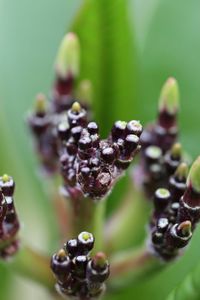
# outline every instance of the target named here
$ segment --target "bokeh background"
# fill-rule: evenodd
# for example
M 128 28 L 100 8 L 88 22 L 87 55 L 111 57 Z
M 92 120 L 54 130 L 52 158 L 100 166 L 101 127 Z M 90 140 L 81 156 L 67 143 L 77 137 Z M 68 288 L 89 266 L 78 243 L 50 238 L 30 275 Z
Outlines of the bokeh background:
M 27 241 L 39 249 L 52 251 L 55 247 L 57 229 L 54 220 L 53 210 L 47 199 L 42 179 L 37 172 L 37 163 L 33 152 L 24 121 L 26 112 L 32 105 L 35 95 L 40 91 L 48 93 L 53 77 L 53 63 L 59 43 L 65 32 L 69 29 L 82 1 L 76 0 L 71 1 L 61 0 L 17 0 L 0 0 L 0 172 L 12 174 L 17 182 L 17 206 L 20 216 L 23 221 L 22 234 Z M 200 23 L 200 0 L 129 0 L 129 15 L 133 32 L 133 42 L 134 46 L 130 52 L 130 59 L 135 62 L 130 76 L 126 74 L 125 80 L 133 80 L 134 92 L 134 99 L 123 99 L 122 103 L 116 102 L 113 118 L 124 109 L 123 116 L 129 118 L 130 114 L 145 123 L 155 117 L 157 101 L 161 86 L 168 76 L 175 76 L 179 82 L 181 94 L 181 112 L 180 116 L 181 140 L 186 150 L 195 158 L 200 152 L 200 37 L 199 33 Z M 196 231 L 190 247 L 184 257 L 157 275 L 150 278 L 134 287 L 129 287 L 109 299 L 130 299 L 145 300 L 149 299 L 160 300 L 164 299 L 169 293 L 199 261 L 200 231 Z M 27 299 L 50 299 L 49 295 L 39 286 L 18 277 L 11 273 L 9 269 L 0 264 L 0 299 L 8 300 Z M 88 34 L 92 33 L 92 28 L 87 27 Z M 110 126 L 104 121 L 104 127 Z M 99 103 L 94 103 L 97 108 Z M 101 112 L 99 119 L 103 116 Z M 112 202 L 108 205 L 112 207 Z

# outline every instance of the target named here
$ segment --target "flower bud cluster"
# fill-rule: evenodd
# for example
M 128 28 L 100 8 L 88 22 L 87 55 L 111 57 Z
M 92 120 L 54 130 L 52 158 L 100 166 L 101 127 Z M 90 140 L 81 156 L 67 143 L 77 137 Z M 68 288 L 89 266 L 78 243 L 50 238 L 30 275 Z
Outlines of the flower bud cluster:
M 107 139 L 100 139 L 98 125 L 94 122 L 88 122 L 86 116 L 86 111 L 81 107 L 79 103 L 75 102 L 70 110 L 68 110 L 68 122 L 61 122 L 58 128 L 58 133 L 62 144 L 61 151 L 60 160 L 65 190 L 73 197 L 74 194 L 83 194 L 84 196 L 88 196 L 94 199 L 98 199 L 106 196 L 118 178 L 123 174 L 124 170 L 128 168 L 134 157 L 140 148 L 139 142 L 142 129 L 141 124 L 137 121 L 124 122 L 120 121 L 116 121 Z
M 15 184 L 12 177 L 9 176 L 5 174 L 1 177 L 0 178 L 0 257 L 5 259 L 15 254 L 18 249 L 19 243 L 17 238 L 17 234 L 19 230 L 19 223 L 17 215 L 14 204 L 13 193 L 14 195 Z
M 176 257 L 181 253 L 181 249 L 187 246 L 191 238 L 196 225 L 200 219 L 200 190 L 196 191 L 194 184 L 194 180 L 190 180 L 193 173 L 194 168 L 193 166 L 198 164 L 198 169 L 200 169 L 200 162 L 195 162 L 191 168 L 186 184 L 187 172 L 187 166 L 185 163 L 181 163 L 174 175 L 170 177 L 168 189 L 163 188 L 157 189 L 154 195 L 154 211 L 151 219 L 150 228 L 150 249 L 163 260 L 170 260 Z
M 94 238 L 92 234 L 87 232 L 81 232 L 76 239 L 72 239 L 68 241 L 60 251 L 52 256 L 51 263 L 51 268 L 54 274 L 57 281 L 56 288 L 59 293 L 64 297 L 80 299 L 97 299 L 105 290 L 105 282 L 110 274 L 109 266 L 108 262 L 104 253 L 100 252 L 95 255 L 94 257 L 90 257 L 90 253 L 93 248 L 94 244 Z

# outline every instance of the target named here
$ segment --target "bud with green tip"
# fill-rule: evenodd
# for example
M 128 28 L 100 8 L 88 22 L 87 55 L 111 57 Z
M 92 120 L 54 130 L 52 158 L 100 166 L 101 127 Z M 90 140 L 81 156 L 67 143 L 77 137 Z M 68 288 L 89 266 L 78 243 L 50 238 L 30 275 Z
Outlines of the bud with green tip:
M 174 173 L 179 165 L 182 159 L 182 147 L 180 143 L 174 143 L 171 148 L 166 154 L 164 158 L 166 169 L 168 174 L 170 175 L 174 174 Z
M 169 181 L 170 191 L 172 195 L 172 198 L 173 202 L 177 202 L 178 203 L 183 195 L 186 189 L 186 181 L 188 174 L 188 166 L 185 162 L 181 162 L 183 163 L 180 163 L 174 174 L 170 177 Z
M 187 163 L 183 162 L 178 166 L 178 167 L 174 175 L 174 176 L 178 182 L 186 182 L 187 177 L 188 175 L 189 169 Z
M 192 236 L 192 225 L 190 221 L 188 220 L 185 221 L 180 223 L 181 224 L 176 224 L 172 226 L 169 233 L 168 242 L 172 247 L 177 248 L 181 248 L 185 247 L 188 243 Z
M 190 221 L 185 221 L 181 223 L 180 223 L 177 229 L 180 235 L 183 236 L 189 236 L 191 233 L 192 226 Z
M 171 77 L 167 79 L 167 80 L 162 88 L 159 100 L 159 111 L 161 112 L 166 111 L 169 115 L 173 115 L 176 114 L 179 109 L 179 90 L 177 82 L 175 78 Z
M 179 219 L 182 221 L 189 220 L 191 221 L 193 226 L 200 220 L 200 157 L 198 157 L 190 169 L 189 174 L 187 180 L 187 185 L 186 190 L 181 201 L 181 207 L 179 215 Z
M 36 96 L 35 105 L 35 109 L 36 115 L 44 115 L 46 113 L 47 109 L 47 99 L 45 95 L 41 93 Z
M 80 46 L 78 38 L 76 34 L 69 32 L 63 39 L 59 48 L 56 61 L 56 70 L 59 77 L 64 79 L 69 76 L 71 76 L 75 78 L 79 75 L 80 59 Z
M 171 157 L 174 159 L 179 159 L 181 157 L 182 153 L 182 147 L 180 143 L 175 143 L 172 147 L 170 153 L 171 151 Z
M 171 130 L 167 133 L 173 134 L 177 134 L 176 125 L 176 120 L 177 114 L 179 110 L 179 91 L 177 81 L 173 78 L 172 77 L 167 80 L 162 89 L 161 92 L 159 100 L 159 108 L 158 121 L 158 125 L 168 131 Z M 172 131 L 176 131 L 174 132 L 170 132 Z
M 191 168 L 190 169 L 190 170 L 187 181 L 187 186 L 189 187 L 191 186 L 193 190 L 197 192 L 198 193 L 200 193 L 200 155 L 193 164 Z

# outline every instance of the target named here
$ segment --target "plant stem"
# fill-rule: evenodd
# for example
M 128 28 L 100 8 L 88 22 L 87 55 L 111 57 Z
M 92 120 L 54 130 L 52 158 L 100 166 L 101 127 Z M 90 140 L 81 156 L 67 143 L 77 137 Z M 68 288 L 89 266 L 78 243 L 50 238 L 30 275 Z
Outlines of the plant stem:
M 95 237 L 96 241 L 95 244 L 95 250 L 99 249 L 104 246 L 103 245 L 103 230 L 104 218 L 106 202 L 105 200 L 96 201 L 96 203 L 93 199 L 89 198 L 81 198 L 77 199 L 70 199 L 72 204 L 70 216 L 73 230 L 74 236 L 78 235 L 80 232 L 85 231 L 91 232 Z
M 91 232 L 94 236 L 96 241 L 95 240 L 95 245 L 93 251 L 94 252 L 98 251 L 103 250 L 104 246 L 104 231 L 103 233 L 105 215 L 106 203 L 105 199 L 98 201 L 92 200 L 94 199 L 81 197 L 82 198 L 72 198 L 68 199 L 69 219 L 70 226 L 72 234 L 71 238 L 72 237 L 76 237 L 80 232 L 85 231 Z
M 2 264 L 4 264 L 9 267 L 17 273 L 22 276 L 33 281 L 42 285 L 52 292 L 54 291 L 54 287 L 55 281 L 51 272 L 50 267 L 50 258 L 40 254 L 29 247 L 24 245 L 22 247 L 16 255 L 11 259 L 9 263 L 7 262 L 2 262 Z
M 113 253 L 120 250 L 124 250 L 130 247 L 135 246 L 141 243 L 145 235 L 145 227 L 144 225 L 146 221 L 147 215 L 149 211 L 149 206 L 143 199 L 142 193 L 135 189 L 132 182 L 129 183 L 129 188 L 125 197 L 116 211 L 110 218 L 105 226 L 105 233 L 107 249 L 106 248 L 107 253 Z
M 161 269 L 162 265 L 157 259 L 144 248 L 139 248 L 141 249 L 127 251 L 117 255 L 110 259 L 111 270 L 110 283 L 111 288 L 119 288 L 122 286 L 127 285 L 131 282 L 132 283 L 142 279 L 146 277 L 150 274 Z

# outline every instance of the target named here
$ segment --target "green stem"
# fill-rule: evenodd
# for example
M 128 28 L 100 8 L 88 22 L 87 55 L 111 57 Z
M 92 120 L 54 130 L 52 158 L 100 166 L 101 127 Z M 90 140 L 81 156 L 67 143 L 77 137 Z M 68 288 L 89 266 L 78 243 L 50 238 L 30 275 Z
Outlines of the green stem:
M 144 248 L 138 248 L 140 249 L 123 252 L 115 256 L 110 258 L 111 272 L 110 281 L 109 283 L 111 288 L 119 288 L 128 285 L 131 281 L 131 285 L 136 282 L 145 278 L 151 274 L 161 269 L 163 265 L 151 254 Z
M 134 188 L 133 183 L 129 182 L 129 188 L 127 194 L 114 214 L 110 218 L 105 226 L 105 233 L 107 249 L 107 253 L 113 253 L 120 250 L 124 250 L 133 246 L 139 245 L 143 240 L 146 234 L 144 225 L 146 221 L 149 210 L 149 205 L 143 200 L 143 196 L 141 192 Z
M 29 247 L 27 246 L 22 246 L 22 247 L 19 251 L 12 259 L 9 263 L 7 262 L 3 262 L 1 263 L 9 267 L 17 273 L 22 276 L 42 285 L 52 292 L 54 291 L 54 287 L 55 281 L 53 277 L 53 275 L 50 269 L 50 258 L 40 254 Z
M 105 219 L 106 203 L 106 199 L 102 199 L 97 205 L 94 215 L 94 235 L 96 238 L 93 252 L 102 251 L 104 250 L 104 230 L 103 232 Z

